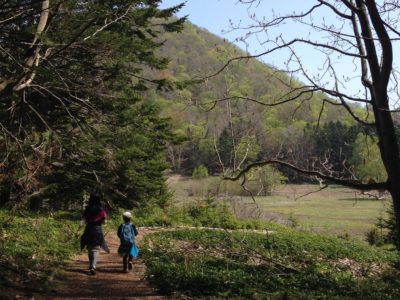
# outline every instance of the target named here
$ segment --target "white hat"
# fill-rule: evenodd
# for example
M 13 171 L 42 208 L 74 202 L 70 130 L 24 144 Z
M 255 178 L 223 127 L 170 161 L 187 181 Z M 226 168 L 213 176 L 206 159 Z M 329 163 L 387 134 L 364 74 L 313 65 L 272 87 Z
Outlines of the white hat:
M 131 217 L 132 219 L 132 215 L 131 212 L 127 211 L 123 213 L 123 216 L 130 219 Z

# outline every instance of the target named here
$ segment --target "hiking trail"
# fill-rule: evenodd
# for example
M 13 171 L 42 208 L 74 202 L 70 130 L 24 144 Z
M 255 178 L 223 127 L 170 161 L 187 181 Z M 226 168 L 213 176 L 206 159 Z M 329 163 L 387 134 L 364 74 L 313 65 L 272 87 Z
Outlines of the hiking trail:
M 126 300 L 137 299 L 155 300 L 158 299 L 169 299 L 170 297 L 161 294 L 149 284 L 145 277 L 145 265 L 141 260 L 139 254 L 139 259 L 133 261 L 133 269 L 128 273 L 124 273 L 122 267 L 122 258 L 116 253 L 119 245 L 119 240 L 116 234 L 109 233 L 106 237 L 107 242 L 110 249 L 110 254 L 105 253 L 101 250 L 95 275 L 89 275 L 88 268 L 88 259 L 86 250 L 78 254 L 61 270 L 61 274 L 55 280 L 56 289 L 53 294 L 49 299 L 57 300 L 66 299 L 83 299 L 87 300 L 94 299 L 128 299 Z M 149 229 L 139 228 L 139 234 L 136 239 L 140 250 L 140 242 L 144 235 L 156 231 Z
M 139 255 L 139 259 L 133 261 L 133 269 L 127 273 L 123 273 L 122 258 L 116 253 L 119 245 L 119 240 L 116 234 L 108 233 L 105 237 L 110 249 L 110 254 L 105 253 L 101 250 L 95 275 L 89 275 L 87 251 L 77 254 L 68 265 L 62 269 L 61 275 L 58 275 L 54 282 L 56 290 L 53 295 L 45 299 L 59 300 L 68 299 L 92 300 L 93 299 L 107 299 L 111 300 L 124 299 L 128 300 L 135 299 L 157 300 L 160 299 L 170 299 L 175 298 L 171 295 L 163 295 L 156 289 L 152 287 L 145 277 L 145 272 L 146 268 Z M 139 235 L 135 238 L 139 248 L 142 238 L 147 234 L 158 232 L 172 231 L 177 230 L 212 230 L 230 232 L 250 232 L 262 234 L 273 234 L 274 231 L 263 230 L 245 229 L 228 230 L 220 228 L 200 227 L 179 226 L 174 228 L 156 227 L 138 227 Z

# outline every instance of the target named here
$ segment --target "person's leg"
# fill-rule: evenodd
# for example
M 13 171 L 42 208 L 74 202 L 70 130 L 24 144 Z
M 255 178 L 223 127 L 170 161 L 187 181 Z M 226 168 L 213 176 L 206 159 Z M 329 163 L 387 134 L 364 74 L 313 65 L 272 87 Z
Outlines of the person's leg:
M 96 267 L 99 254 L 99 246 L 92 246 L 88 247 L 89 267 L 90 273 L 94 275 Z
M 123 256 L 123 271 L 126 272 L 127 272 L 128 268 L 128 256 L 130 255 L 126 254 Z
M 132 270 L 133 266 L 132 261 L 133 260 L 133 256 L 131 255 L 129 255 L 128 264 L 128 269 L 131 270 Z
M 88 251 L 89 265 L 89 272 L 92 276 L 93 275 L 95 274 L 95 270 L 93 266 L 95 257 L 93 249 L 94 248 L 88 247 Z

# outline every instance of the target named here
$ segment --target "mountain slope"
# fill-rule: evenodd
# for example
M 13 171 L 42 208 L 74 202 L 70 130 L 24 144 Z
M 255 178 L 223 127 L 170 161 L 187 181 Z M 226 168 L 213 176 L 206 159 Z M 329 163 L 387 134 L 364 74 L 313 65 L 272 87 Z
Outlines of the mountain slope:
M 223 67 L 231 58 L 247 55 L 241 49 L 221 38 L 188 22 L 183 32 L 176 34 L 165 34 L 165 44 L 160 50 L 160 54 L 171 59 L 168 69 L 158 75 L 175 82 L 208 77 L 213 74 L 217 74 L 198 84 L 190 85 L 175 91 L 151 96 L 163 105 L 163 115 L 171 118 L 177 134 L 185 138 L 186 142 L 179 146 L 170 146 L 169 157 L 175 171 L 190 173 L 194 168 L 202 164 L 206 166 L 211 172 L 218 173 L 225 167 L 231 167 L 274 156 L 281 150 L 292 153 L 304 153 L 295 160 L 304 161 L 304 155 L 308 154 L 312 137 L 309 129 L 317 124 L 322 126 L 329 123 L 342 123 L 346 132 L 356 124 L 340 106 L 323 105 L 322 99 L 324 95 L 316 92 L 311 98 L 307 96 L 277 106 L 269 105 L 279 100 L 288 99 L 289 84 L 301 86 L 300 82 L 255 59 L 243 59 L 234 61 L 221 71 Z M 346 140 L 341 143 L 354 143 L 355 136 L 352 141 Z M 360 108 L 356 108 L 361 115 L 364 111 Z M 349 147 L 347 156 L 353 151 Z M 269 104 L 261 105 L 256 101 Z

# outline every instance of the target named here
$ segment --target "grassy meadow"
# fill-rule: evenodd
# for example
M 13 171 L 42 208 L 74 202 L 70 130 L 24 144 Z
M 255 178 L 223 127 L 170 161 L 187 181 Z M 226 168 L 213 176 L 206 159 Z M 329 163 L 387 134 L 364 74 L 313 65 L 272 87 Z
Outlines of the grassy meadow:
M 291 219 L 296 220 L 301 228 L 323 233 L 342 234 L 348 234 L 359 237 L 362 236 L 373 227 L 379 217 L 385 217 L 389 204 L 389 199 L 381 200 L 377 200 L 366 195 L 362 195 L 357 191 L 341 187 L 329 187 L 321 191 L 317 185 L 289 185 L 278 188 L 272 196 L 262 197 L 257 197 L 257 202 L 263 210 L 280 213 Z M 319 191 L 311 194 L 307 194 L 313 191 Z
M 364 239 L 365 233 L 373 227 L 379 217 L 385 217 L 389 203 L 389 199 L 378 200 L 367 195 L 363 195 L 358 191 L 342 187 L 333 186 L 320 190 L 319 185 L 306 184 L 302 185 L 289 184 L 276 187 L 270 196 L 253 196 L 262 213 L 252 215 L 249 208 L 247 215 L 243 212 L 250 203 L 254 207 L 253 198 L 241 188 L 239 183 L 224 181 L 217 177 L 211 177 L 198 180 L 194 180 L 188 177 L 172 176 L 169 180 L 169 185 L 174 193 L 174 202 L 179 205 L 190 204 L 210 195 L 217 195 L 222 199 L 235 198 L 234 208 L 241 217 L 260 218 L 269 221 L 275 221 L 309 231 L 327 234 L 355 237 L 359 239 Z M 256 191 L 258 189 L 253 185 L 252 190 Z

